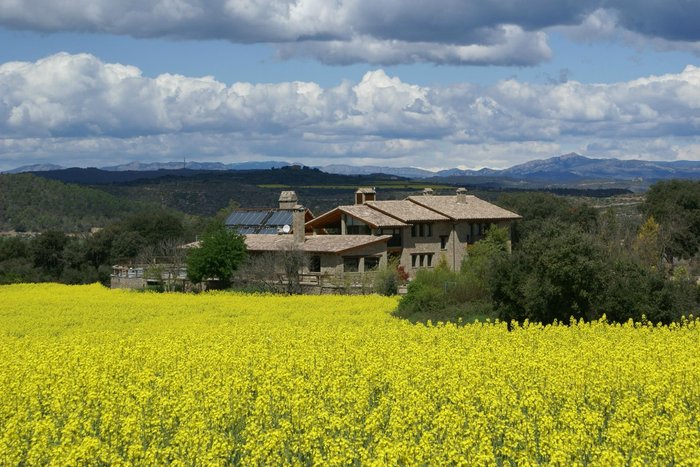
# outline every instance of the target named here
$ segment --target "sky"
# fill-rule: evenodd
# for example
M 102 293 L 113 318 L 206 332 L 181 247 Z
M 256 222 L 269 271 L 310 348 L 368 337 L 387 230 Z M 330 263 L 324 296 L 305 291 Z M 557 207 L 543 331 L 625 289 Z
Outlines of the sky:
M 333 164 L 410 166 L 429 169 L 503 167 L 572 152 L 592 157 L 656 160 L 700 160 L 700 0 L 152 0 L 3 0 L 0 4 L 0 171 L 31 164 L 99 167 L 131 162 L 206 161 L 226 163 L 275 160 L 318 166 Z

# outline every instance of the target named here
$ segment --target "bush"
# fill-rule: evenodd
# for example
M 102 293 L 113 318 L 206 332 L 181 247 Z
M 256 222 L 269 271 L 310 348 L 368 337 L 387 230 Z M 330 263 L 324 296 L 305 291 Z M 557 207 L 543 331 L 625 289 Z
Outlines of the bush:
M 407 293 L 401 300 L 395 315 L 416 322 L 436 321 L 468 322 L 477 319 L 481 320 L 494 317 L 492 306 L 488 294 L 479 282 L 473 275 L 453 272 L 442 267 L 434 270 L 419 270 L 414 280 L 409 283 Z
M 373 285 L 374 292 L 381 295 L 390 296 L 398 294 L 398 287 L 407 280 L 407 276 L 402 267 L 396 262 L 392 261 L 384 268 L 378 270 L 374 278 Z

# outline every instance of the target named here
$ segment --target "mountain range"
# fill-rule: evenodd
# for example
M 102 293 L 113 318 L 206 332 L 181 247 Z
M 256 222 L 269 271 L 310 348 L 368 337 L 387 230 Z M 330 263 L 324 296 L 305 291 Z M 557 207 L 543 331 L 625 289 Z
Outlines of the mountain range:
M 589 158 L 575 153 L 571 153 L 542 160 L 534 160 L 505 169 L 488 169 L 472 170 L 452 169 L 433 171 L 411 167 L 357 166 L 337 164 L 315 167 L 326 173 L 346 175 L 355 175 L 384 174 L 413 179 L 438 178 L 485 177 L 503 179 L 535 181 L 546 183 L 565 184 L 578 183 L 586 181 L 609 181 L 650 182 L 671 178 L 700 179 L 700 161 L 676 161 L 672 162 Z M 277 161 L 248 162 L 227 164 L 216 162 L 182 162 L 153 163 L 133 162 L 127 164 L 104 167 L 100 170 L 115 172 L 130 172 L 186 169 L 196 171 L 259 170 L 285 167 L 299 164 Z M 25 166 L 8 171 L 8 173 L 37 172 L 64 169 L 51 163 Z
M 293 165 L 287 162 L 277 161 L 247 162 L 226 164 L 218 162 L 198 162 L 194 161 L 188 162 L 153 162 L 147 163 L 135 161 L 128 163 L 119 165 L 100 167 L 100 170 L 116 172 L 135 171 L 180 170 L 185 168 L 189 170 L 208 171 L 245 170 L 262 170 L 274 168 L 278 168 Z M 22 166 L 8 171 L 5 173 L 14 173 L 37 172 L 57 170 L 62 170 L 68 168 L 54 164 L 34 164 Z

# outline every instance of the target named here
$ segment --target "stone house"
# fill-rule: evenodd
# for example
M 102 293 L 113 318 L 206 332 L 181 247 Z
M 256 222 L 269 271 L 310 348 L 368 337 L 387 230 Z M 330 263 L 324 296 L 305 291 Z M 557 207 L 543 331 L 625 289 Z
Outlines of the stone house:
M 330 236 L 339 240 L 345 237 L 358 235 L 373 236 L 389 236 L 386 253 L 389 258 L 396 258 L 405 271 L 412 277 L 419 268 L 432 268 L 443 258 L 452 270 L 459 269 L 469 245 L 483 238 L 490 225 L 507 226 L 521 216 L 468 194 L 462 187 L 453 196 L 435 195 L 431 189 L 425 189 L 420 196 L 410 196 L 403 200 L 378 201 L 374 189 L 362 188 L 356 192 L 354 205 L 340 206 L 306 222 L 306 232 L 312 231 L 309 238 Z

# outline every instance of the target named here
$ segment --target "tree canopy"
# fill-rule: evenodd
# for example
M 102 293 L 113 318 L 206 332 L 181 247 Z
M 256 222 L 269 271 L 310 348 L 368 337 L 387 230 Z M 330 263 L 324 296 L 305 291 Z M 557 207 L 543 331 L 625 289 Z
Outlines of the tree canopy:
M 201 239 L 199 247 L 193 249 L 188 253 L 187 264 L 188 278 L 194 283 L 200 283 L 209 279 L 217 279 L 222 288 L 228 287 L 231 283 L 231 276 L 245 260 L 247 253 L 244 238 L 234 230 L 229 229 L 221 222 L 214 222 Z
M 679 258 L 689 258 L 695 255 L 700 249 L 700 181 L 680 180 L 672 180 L 657 183 L 651 187 L 647 194 L 643 209 L 648 216 L 652 216 L 661 226 L 661 240 L 663 244 L 664 255 L 670 260 L 674 257 Z

